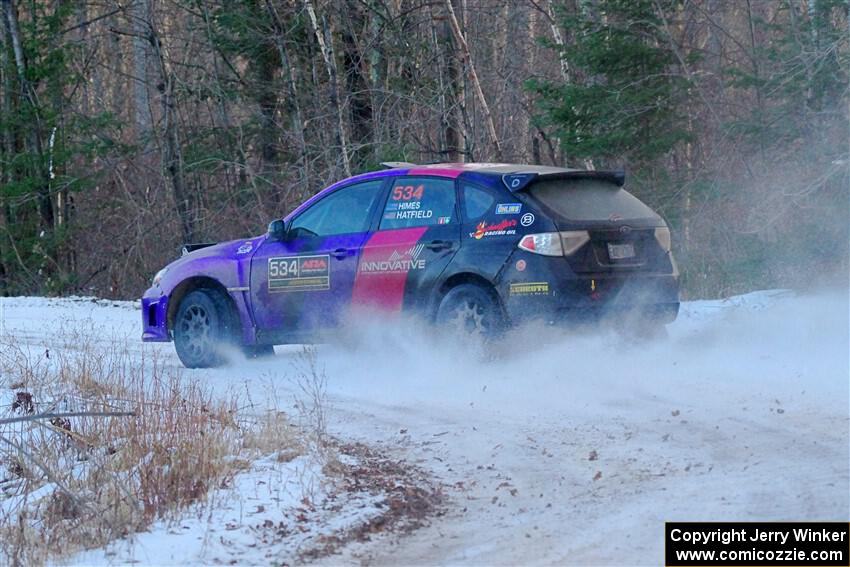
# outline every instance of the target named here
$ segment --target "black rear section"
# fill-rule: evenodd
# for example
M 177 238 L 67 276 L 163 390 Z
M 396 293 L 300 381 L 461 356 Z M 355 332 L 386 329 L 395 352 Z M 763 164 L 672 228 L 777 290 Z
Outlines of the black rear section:
M 589 230 L 591 240 L 588 244 L 566 259 L 575 273 L 596 273 L 600 272 L 619 273 L 638 272 L 661 273 L 669 273 L 671 265 L 668 255 L 655 238 L 655 229 L 630 228 L 627 224 L 622 227 L 611 229 L 593 229 Z M 633 252 L 633 256 L 623 257 L 617 255 L 617 250 L 629 252 Z
M 666 227 L 664 221 L 650 208 L 615 183 L 602 179 L 542 179 L 528 188 L 528 193 L 535 204 L 540 207 L 561 231 L 587 230 L 590 236 L 590 242 L 566 258 L 575 274 L 640 272 L 645 273 L 670 273 L 672 269 L 670 256 L 656 238 L 656 229 Z
M 579 247 L 559 256 L 548 256 L 521 249 L 512 251 L 502 275 L 499 288 L 512 321 L 541 317 L 551 322 L 566 322 L 602 318 L 625 322 L 637 318 L 648 318 L 664 323 L 674 320 L 678 312 L 678 273 L 670 248 L 670 236 L 665 221 L 645 204 L 622 188 L 622 180 L 601 175 L 583 176 L 581 171 L 551 174 L 542 174 L 514 195 L 523 201 L 523 211 L 533 211 L 538 220 L 519 234 L 536 234 L 557 231 L 564 235 L 588 235 Z M 520 284 L 528 282 L 544 284 L 535 288 L 548 291 L 530 293 Z

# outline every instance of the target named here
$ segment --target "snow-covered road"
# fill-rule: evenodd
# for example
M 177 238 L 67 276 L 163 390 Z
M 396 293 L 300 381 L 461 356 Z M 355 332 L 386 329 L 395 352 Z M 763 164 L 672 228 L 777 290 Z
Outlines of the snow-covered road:
M 411 323 L 363 324 L 335 345 L 319 348 L 319 361 L 327 378 L 329 429 L 341 438 L 367 442 L 432 472 L 445 486 L 450 502 L 448 513 L 428 526 L 395 541 L 387 537 L 352 545 L 326 563 L 419 564 L 658 564 L 662 561 L 664 520 L 846 520 L 850 514 L 848 375 L 848 297 L 845 291 L 798 297 L 790 293 L 762 292 L 723 301 L 687 302 L 667 338 L 631 344 L 614 334 L 572 334 L 541 327 L 519 329 L 485 352 L 424 333 Z M 138 340 L 140 315 L 132 303 L 9 297 L 0 301 L 0 332 L 11 333 L 36 349 L 49 347 L 53 330 L 91 319 L 99 330 L 99 342 L 125 341 L 141 357 L 156 355 L 179 367 L 171 345 L 143 345 Z M 289 409 L 298 395 L 299 347 L 279 347 L 275 359 L 239 363 L 223 369 L 185 372 L 209 385 L 221 396 L 237 393 L 257 404 Z

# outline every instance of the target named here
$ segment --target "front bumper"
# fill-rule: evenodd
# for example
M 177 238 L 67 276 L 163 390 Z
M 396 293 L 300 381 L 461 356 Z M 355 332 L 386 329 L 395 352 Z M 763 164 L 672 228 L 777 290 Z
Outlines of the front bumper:
M 168 296 L 162 293 L 160 289 L 156 286 L 146 291 L 145 295 L 141 298 L 142 310 L 142 329 L 143 327 L 142 340 L 145 342 L 168 342 L 172 340 L 167 328 Z

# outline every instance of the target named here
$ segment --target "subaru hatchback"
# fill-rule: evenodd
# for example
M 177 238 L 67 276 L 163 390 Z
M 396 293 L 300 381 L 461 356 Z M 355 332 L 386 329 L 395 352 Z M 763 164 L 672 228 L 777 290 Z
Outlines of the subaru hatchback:
M 623 173 L 508 164 L 441 164 L 422 166 L 394 163 L 386 170 L 355 176 L 324 189 L 281 220 L 272 221 L 263 236 L 211 245 L 185 246 L 183 256 L 159 271 L 142 299 L 143 341 L 174 341 L 178 356 L 187 367 L 207 367 L 222 363 L 222 344 L 238 346 L 251 356 L 271 353 L 275 344 L 311 342 L 338 325 L 350 311 L 382 316 L 403 311 L 416 313 L 433 322 L 471 333 L 492 334 L 508 326 L 536 319 L 555 324 L 605 317 L 616 322 L 636 317 L 658 326 L 675 320 L 679 306 L 678 271 L 671 250 L 671 236 L 664 219 L 623 188 Z

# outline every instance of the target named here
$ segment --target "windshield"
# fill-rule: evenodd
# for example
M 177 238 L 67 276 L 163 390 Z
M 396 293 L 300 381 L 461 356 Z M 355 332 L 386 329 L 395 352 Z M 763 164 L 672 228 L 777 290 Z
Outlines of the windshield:
M 655 212 L 635 197 L 614 183 L 595 179 L 554 179 L 538 181 L 529 188 L 529 192 L 534 198 L 560 216 L 568 220 L 597 221 L 660 218 Z

